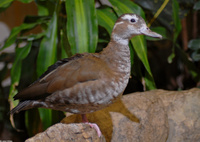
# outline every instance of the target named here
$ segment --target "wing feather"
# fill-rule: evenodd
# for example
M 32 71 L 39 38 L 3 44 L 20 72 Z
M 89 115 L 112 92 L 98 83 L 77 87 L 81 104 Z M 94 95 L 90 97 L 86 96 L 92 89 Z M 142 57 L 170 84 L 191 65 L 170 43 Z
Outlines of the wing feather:
M 102 77 L 102 75 L 110 71 L 106 68 L 107 65 L 101 60 L 97 57 L 91 54 L 77 54 L 77 55 L 70 58 L 64 59 L 55 63 L 54 65 L 50 66 L 46 72 L 35 82 L 27 88 L 20 92 L 15 96 L 14 95 L 14 99 L 27 100 L 42 99 L 55 92 L 58 91 L 72 87 L 77 84 L 80 83 L 86 83 L 87 81 L 96 80 Z

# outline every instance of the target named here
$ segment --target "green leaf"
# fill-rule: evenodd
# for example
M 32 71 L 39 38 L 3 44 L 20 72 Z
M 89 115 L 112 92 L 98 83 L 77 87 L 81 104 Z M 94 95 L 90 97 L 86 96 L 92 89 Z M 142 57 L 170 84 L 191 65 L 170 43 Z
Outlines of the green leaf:
M 176 41 L 180 33 L 182 26 L 181 27 L 181 22 L 179 16 L 179 5 L 177 1 L 178 0 L 172 0 L 172 5 L 173 13 L 172 18 L 173 16 L 174 28 L 173 43 L 172 52 L 170 56 L 168 58 L 168 63 L 172 63 L 173 60 L 175 56 Z
M 190 40 L 188 44 L 188 48 L 192 49 L 193 50 L 199 50 L 200 48 L 200 39 L 193 39 L 191 40 Z
M 145 14 L 141 7 L 136 4 L 133 2 L 129 0 L 122 0 L 124 1 L 118 0 L 109 0 L 111 4 L 112 4 L 114 9 L 118 15 L 119 16 L 125 13 L 135 13 L 139 15 L 144 18 L 145 18 Z
M 22 30 L 31 29 L 35 27 L 35 26 L 39 24 L 37 21 L 36 23 L 32 23 L 28 24 L 24 23 L 18 27 L 16 27 L 12 29 L 10 34 L 4 45 L 0 50 L 1 51 L 6 48 L 10 46 L 14 43 L 15 43 L 16 40 L 18 35 Z
M 108 40 L 99 38 L 98 41 L 98 43 L 108 43 L 110 41 Z
M 51 109 L 39 108 L 38 108 L 40 116 L 41 121 L 42 119 L 43 129 L 46 130 L 52 123 L 52 110 Z
M 141 36 L 137 36 L 131 39 L 131 42 L 134 48 L 134 51 L 135 49 L 137 55 L 144 65 L 147 71 L 150 72 L 151 72 L 150 69 L 147 56 L 147 52 L 146 43 L 143 35 L 139 35 Z
M 200 53 L 196 51 L 192 53 L 191 56 L 194 61 L 200 61 Z
M 13 101 L 13 96 L 17 93 L 16 86 L 18 86 L 21 74 L 22 62 L 23 59 L 26 58 L 30 51 L 32 44 L 32 42 L 29 42 L 28 44 L 21 48 L 17 48 L 16 51 L 16 55 L 11 71 L 11 84 L 9 94 L 10 105 L 12 106 L 16 106 L 18 103 L 18 101 Z
M 45 34 L 45 32 L 41 32 L 43 33 L 36 34 L 32 34 L 28 36 L 23 36 L 16 38 L 19 39 L 28 41 L 32 41 L 42 38 Z
M 26 111 L 25 112 L 25 122 L 27 130 L 29 137 L 36 135 L 37 133 L 42 131 L 41 128 L 41 122 L 38 110 L 36 109 L 30 109 Z
M 111 34 L 112 30 L 115 23 L 117 19 L 117 17 L 113 11 L 110 7 L 108 7 L 101 9 L 97 9 L 97 12 L 98 24 L 106 29 L 111 36 Z
M 170 55 L 167 60 L 169 61 L 167 62 L 171 64 L 175 56 L 174 47 L 172 49 L 172 53 Z
M 144 40 L 144 36 L 142 35 L 138 36 L 137 36 L 131 39 L 131 43 L 133 44 L 134 50 L 135 50 L 137 55 L 142 62 L 147 71 L 147 73 L 145 73 L 145 77 L 144 77 L 146 85 L 146 89 L 154 89 L 156 88 L 155 84 L 151 71 L 150 66 L 148 61 L 147 52 L 146 41 Z M 151 86 L 148 86 L 149 85 Z
M 40 23 L 44 23 L 45 24 L 49 22 L 49 20 L 53 17 L 51 16 L 31 16 L 29 15 L 24 18 L 24 23 L 37 23 L 35 22 Z
M 61 30 L 60 37 L 61 35 L 61 58 L 66 58 L 72 56 L 71 50 L 68 39 L 67 38 L 67 34 L 66 36 L 67 32 L 64 30 L 65 31 Z
M 29 3 L 33 1 L 34 0 L 17 0 L 23 3 Z
M 151 86 L 150 86 L 146 88 L 151 88 L 155 89 L 156 88 L 155 85 L 151 71 L 148 60 L 147 55 L 147 51 L 146 42 L 143 35 L 139 35 L 141 36 L 137 36 L 131 39 L 131 44 L 132 42 L 135 51 L 139 58 L 142 62 L 148 73 L 148 76 L 146 78 L 150 79 L 152 83 Z M 144 18 L 145 18 L 145 16 L 143 10 L 137 5 L 133 2 L 129 0 L 122 0 L 124 1 L 116 0 L 109 0 L 113 6 L 114 9 L 118 16 L 119 16 L 125 13 L 135 13 L 139 15 Z M 149 83 L 145 85 L 149 85 L 151 83 Z
M 0 13 L 6 10 L 11 4 L 14 0 L 0 0 Z
M 27 56 L 30 51 L 32 44 L 32 42 L 29 42 L 28 44 L 21 48 L 17 48 L 16 51 L 16 57 L 13 64 L 11 71 L 11 74 L 12 84 L 17 82 L 18 83 L 20 78 L 21 70 L 21 63 L 23 59 Z
M 66 10 L 68 19 L 67 24 L 67 33 L 69 42 L 71 46 L 71 49 L 73 54 L 77 53 L 90 52 L 95 52 L 97 41 L 98 36 L 97 17 L 96 12 L 95 5 L 93 0 L 86 0 L 88 1 L 80 0 L 66 0 L 65 4 L 66 6 Z
M 175 43 L 172 48 L 172 52 L 168 58 L 169 59 L 167 59 L 169 64 L 171 64 L 175 56 Z
M 56 6 L 58 1 L 56 0 L 57 1 L 53 0 L 35 0 L 36 5 L 37 3 L 38 13 L 39 16 L 44 16 L 53 15 L 55 10 L 55 6 Z
M 45 16 L 49 15 L 49 12 L 47 8 L 43 6 L 39 5 L 37 5 L 38 9 L 38 15 L 41 16 Z
M 28 44 L 21 48 L 17 48 L 16 51 L 16 57 L 13 64 L 11 71 L 11 74 L 12 84 L 18 82 L 20 78 L 21 68 L 21 63 L 23 59 L 27 56 L 30 51 L 32 44 L 32 42 L 29 42 Z
M 181 23 L 179 16 L 179 5 L 177 1 L 178 0 L 172 0 L 172 5 L 173 13 L 172 17 L 173 15 L 173 20 L 175 28 L 174 29 L 174 33 L 173 42 L 175 43 L 178 37 L 178 35 L 179 35 L 182 28 Z
M 146 90 L 152 90 L 157 88 L 154 86 L 156 86 L 152 75 L 150 75 L 146 70 L 145 72 L 145 78 L 144 76 Z
M 15 0 L 1 0 L 0 3 L 0 8 L 6 8 Z
M 37 61 L 37 75 L 39 76 L 44 72 L 46 71 L 48 67 L 54 63 L 57 59 L 57 23 L 57 16 L 56 12 L 55 12 L 48 26 L 45 37 L 43 38 L 41 42 L 39 51 Z M 40 108 L 39 111 L 41 122 L 42 120 L 43 128 L 45 129 L 51 125 L 52 124 L 51 117 L 52 119 L 51 114 L 52 116 L 51 110 Z
M 200 1 L 197 1 L 194 5 L 193 9 L 196 10 L 200 10 Z
M 45 32 L 44 32 L 37 34 L 33 34 L 27 37 L 27 41 L 31 41 L 39 39 L 43 37 L 44 35 L 45 37 Z
M 57 53 L 56 51 L 57 35 L 57 16 L 55 12 L 48 26 L 45 37 L 43 38 L 41 42 L 39 51 L 37 61 L 37 75 L 39 76 L 44 72 L 47 70 L 48 66 L 52 65 L 57 59 L 56 57 Z

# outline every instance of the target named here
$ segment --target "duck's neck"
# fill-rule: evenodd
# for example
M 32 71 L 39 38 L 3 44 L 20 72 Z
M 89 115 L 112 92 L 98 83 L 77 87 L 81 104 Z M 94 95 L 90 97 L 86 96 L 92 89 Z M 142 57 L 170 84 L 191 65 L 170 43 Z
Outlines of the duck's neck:
M 129 40 L 128 39 L 126 40 L 120 38 L 116 36 L 112 36 L 111 40 L 108 45 L 101 53 L 103 56 L 103 60 L 108 63 L 108 64 L 111 68 L 112 69 L 116 72 L 117 72 L 130 75 L 130 50 L 128 44 Z
M 129 40 L 126 38 L 122 38 L 124 37 L 120 36 L 117 34 L 112 33 L 111 38 L 111 42 L 115 42 L 115 43 L 120 45 L 123 46 L 128 46 Z

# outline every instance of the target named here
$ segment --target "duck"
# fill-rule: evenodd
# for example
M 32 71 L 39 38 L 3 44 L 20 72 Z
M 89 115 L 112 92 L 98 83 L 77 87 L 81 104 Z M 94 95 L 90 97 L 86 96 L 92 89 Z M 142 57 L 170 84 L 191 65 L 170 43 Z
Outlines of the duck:
M 115 102 L 123 93 L 128 83 L 131 70 L 130 52 L 129 45 L 129 40 L 135 36 L 144 35 L 156 38 L 163 38 L 160 34 L 152 31 L 148 28 L 144 19 L 139 15 L 131 13 L 126 13 L 119 17 L 114 25 L 108 45 L 99 53 L 89 53 L 75 54 L 74 56 L 57 61 L 56 63 L 52 65 L 34 82 L 29 86 L 14 96 L 14 100 L 19 100 L 18 105 L 10 111 L 10 114 L 19 113 L 20 111 L 38 107 L 45 108 L 78 114 L 81 114 L 83 123 L 87 123 L 97 131 L 98 136 L 101 136 L 101 132 L 98 126 L 94 123 L 89 123 L 87 119 L 86 114 L 94 112 L 102 109 Z

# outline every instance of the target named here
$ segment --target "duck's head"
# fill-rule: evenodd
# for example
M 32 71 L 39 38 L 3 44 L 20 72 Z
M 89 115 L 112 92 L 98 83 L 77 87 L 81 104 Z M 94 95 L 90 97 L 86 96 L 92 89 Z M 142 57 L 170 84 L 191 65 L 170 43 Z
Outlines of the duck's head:
M 140 16 L 136 14 L 132 14 L 128 13 L 129 14 L 124 14 L 119 17 L 114 26 L 112 34 L 112 40 L 114 40 L 122 43 L 122 44 L 127 42 L 128 40 L 137 35 L 144 35 L 157 38 L 162 38 L 162 36 L 161 35 L 154 32 L 149 29 L 146 24 L 143 18 Z

